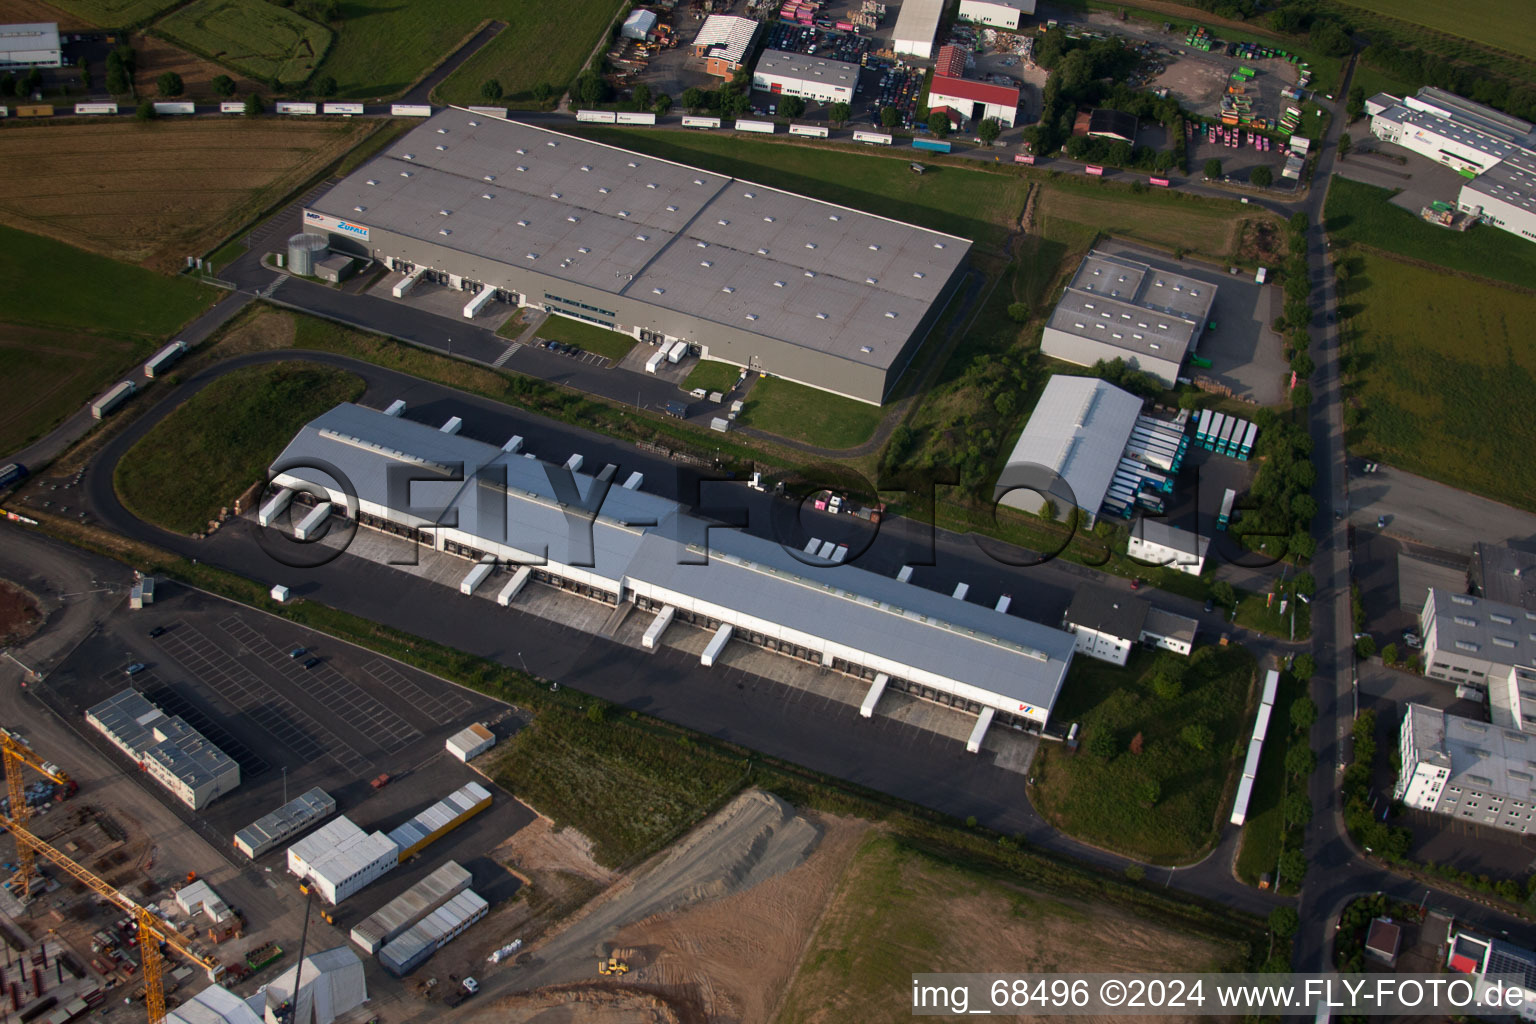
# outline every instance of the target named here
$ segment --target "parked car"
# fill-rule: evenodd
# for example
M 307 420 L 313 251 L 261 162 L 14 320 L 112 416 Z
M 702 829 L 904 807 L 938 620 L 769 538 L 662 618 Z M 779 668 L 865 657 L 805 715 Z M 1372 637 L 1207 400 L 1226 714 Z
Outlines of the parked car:
M 156 638 L 167 632 L 167 628 L 163 626 L 157 626 L 149 631 L 148 636 L 151 638 Z
M 1378 516 L 1377 523 L 1377 528 L 1384 528 L 1387 522 L 1387 518 L 1384 514 Z
M 307 648 L 301 646 L 297 646 L 288 652 L 288 656 L 292 659 L 296 659 L 308 653 Z
M 1214 611 L 1215 603 L 1214 598 L 1208 597 L 1204 604 L 1204 611 L 1207 613 Z
M 147 666 L 143 663 L 136 662 L 127 666 L 125 670 L 125 674 L 131 677 L 145 670 Z
M 321 664 L 321 659 L 318 657 L 310 657 L 303 663 L 303 667 L 307 670 L 311 670 Z

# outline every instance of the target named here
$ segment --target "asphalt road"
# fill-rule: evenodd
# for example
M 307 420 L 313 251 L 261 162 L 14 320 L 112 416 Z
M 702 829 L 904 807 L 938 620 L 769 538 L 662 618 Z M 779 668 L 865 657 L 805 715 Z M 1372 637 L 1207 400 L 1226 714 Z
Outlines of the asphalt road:
M 1363 473 L 1364 460 L 1351 458 L 1349 483 L 1350 519 L 1358 525 L 1376 526 L 1378 517 L 1385 516 L 1385 531 L 1394 538 L 1470 555 L 1472 541 L 1524 544 L 1536 541 L 1536 515 L 1384 464 L 1372 473 Z

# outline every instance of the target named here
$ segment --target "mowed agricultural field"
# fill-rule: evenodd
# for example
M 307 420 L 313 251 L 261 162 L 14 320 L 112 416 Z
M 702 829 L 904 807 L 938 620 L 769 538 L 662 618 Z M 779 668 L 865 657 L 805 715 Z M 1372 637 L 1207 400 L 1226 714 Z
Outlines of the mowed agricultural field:
M 7 400 L 0 408 L 0 451 L 14 451 L 72 413 L 119 374 L 150 353 L 168 335 L 209 305 L 218 292 L 186 278 L 162 276 L 45 238 L 0 226 L 0 367 L 0 378 L 7 384 Z
M 266 0 L 196 0 L 158 22 L 155 29 L 177 44 L 239 72 L 266 82 L 281 81 L 291 86 L 308 80 L 331 46 L 334 35 L 330 28 Z
M 1531 397 L 1536 394 L 1536 344 L 1528 328 L 1536 319 L 1536 295 L 1437 271 L 1374 254 L 1356 254 L 1343 303 L 1349 318 L 1349 348 L 1356 363 L 1354 396 L 1363 409 L 1363 420 L 1350 434 L 1350 450 L 1418 474 L 1526 509 L 1536 509 L 1536 423 L 1529 415 Z
M 1243 221 L 1269 219 L 1279 224 L 1279 218 L 1235 201 L 1194 199 L 1181 193 L 1153 191 L 1140 194 L 1090 183 L 1047 182 L 1043 187 L 1038 216 L 1083 224 L 1085 230 L 1140 241 L 1168 249 L 1180 248 L 1218 258 L 1235 255 L 1243 239 Z
M 0 0 L 0 24 L 6 24 L 53 21 L 57 23 L 61 31 L 70 32 L 94 27 L 95 23 L 72 12 L 78 7 L 92 6 L 88 3 L 51 5 L 35 0 Z M 154 6 L 169 6 L 168 1 Z
M 1190 933 L 1103 902 L 1049 894 L 957 867 L 914 849 L 898 837 L 872 831 L 854 856 L 809 943 L 776 1019 L 797 1024 L 883 1024 L 911 1015 L 912 972 L 1137 972 L 1239 970 L 1246 951 L 1237 943 Z
M 1521 4 L 1512 5 L 1506 0 L 1458 0 L 1453 5 L 1436 0 L 1340 0 L 1344 5 L 1387 16 L 1531 59 L 1536 59 L 1536 17 L 1531 17 L 1531 9 Z M 1524 14 L 1516 13 L 1523 8 Z
M 498 103 L 512 107 L 533 108 L 553 105 L 583 67 L 588 57 L 607 31 L 621 5 L 613 0 L 582 0 L 576 3 L 547 3 L 536 0 L 510 0 L 496 5 L 492 15 L 509 26 L 465 63 L 434 91 L 434 102 L 465 105 L 482 103 L 481 86 L 492 77 L 500 83 L 505 94 Z M 551 86 L 552 95 L 543 105 L 533 99 L 532 89 L 541 82 Z
M 681 133 L 582 126 L 576 135 L 775 187 L 975 240 L 982 246 L 1000 246 L 1022 214 L 1028 183 L 1022 175 L 947 165 L 931 166 L 923 176 L 912 173 L 907 156 L 886 156 L 838 148 L 747 139 L 727 133 Z
M 72 16 L 59 21 L 60 30 L 91 27 L 114 28 L 140 24 L 165 10 L 175 6 L 177 0 L 52 0 L 51 6 Z M 30 4 L 23 0 L 5 0 L 0 6 L 0 12 L 11 14 L 10 8 L 19 7 L 44 8 L 44 4 Z M 52 15 L 40 10 L 18 20 L 34 21 L 53 20 Z
M 236 83 L 236 98 L 269 91 L 268 87 L 210 60 L 191 53 L 155 35 L 137 33 L 129 39 L 135 53 L 135 85 L 139 96 L 157 96 L 157 78 L 167 72 L 174 72 L 182 78 L 185 89 L 184 98 L 210 102 L 225 98 L 214 93 L 211 83 L 215 77 L 228 74 Z
M 181 266 L 186 255 L 198 255 L 332 162 L 378 126 L 372 123 L 230 118 L 138 123 L 130 120 L 9 128 L 5 136 L 7 158 L 0 162 L 0 221 L 116 258 L 167 271 Z

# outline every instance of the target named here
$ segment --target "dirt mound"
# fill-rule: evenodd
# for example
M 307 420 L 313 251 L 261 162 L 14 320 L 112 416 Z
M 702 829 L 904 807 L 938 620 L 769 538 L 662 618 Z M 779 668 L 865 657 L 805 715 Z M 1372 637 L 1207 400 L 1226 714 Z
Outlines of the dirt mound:
M 41 627 L 43 620 L 37 601 L 29 592 L 17 585 L 6 581 L 0 581 L 0 645 L 12 645 L 32 635 Z
M 680 1024 L 680 1018 L 665 1001 L 651 994 L 637 991 L 612 991 L 587 987 L 574 989 L 555 989 L 506 997 L 485 1005 L 477 1012 L 464 1018 L 465 1024 Z

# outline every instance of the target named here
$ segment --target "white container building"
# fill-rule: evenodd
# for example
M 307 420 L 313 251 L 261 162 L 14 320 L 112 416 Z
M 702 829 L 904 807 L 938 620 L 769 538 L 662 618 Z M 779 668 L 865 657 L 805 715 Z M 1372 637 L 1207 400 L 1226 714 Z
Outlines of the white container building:
M 447 750 L 461 761 L 467 762 L 492 747 L 496 741 L 494 734 L 482 724 L 474 723 L 448 739 L 446 743 Z
M 335 799 L 317 786 L 235 833 L 233 845 L 248 858 L 255 859 L 274 849 L 282 843 L 335 813 L 336 809 Z
M 240 784 L 240 766 L 179 717 L 168 715 L 135 690 L 127 689 L 88 710 L 85 719 L 152 777 L 193 810 L 198 810 Z
M 351 930 L 350 939 L 369 955 L 376 955 L 382 947 L 397 938 L 470 886 L 471 874 L 455 861 L 449 861 L 397 897 Z
M 492 799 L 491 792 L 477 782 L 471 782 L 390 832 L 387 839 L 398 849 L 398 860 L 408 859 L 433 842 L 490 806 Z
M 379 954 L 379 961 L 387 970 L 398 976 L 406 974 L 427 960 L 432 954 L 462 933 L 487 913 L 489 904 L 472 890 L 467 889 L 454 896 L 444 905 L 430 914 L 398 938 L 383 947 Z
M 397 866 L 400 858 L 398 846 L 382 832 L 366 833 L 346 817 L 339 817 L 288 848 L 287 855 L 289 872 L 308 882 L 329 903 L 337 905 Z
M 968 21 L 993 27 L 1016 31 L 1020 28 L 1022 16 L 1035 14 L 1036 0 L 961 0 L 958 13 L 959 20 Z

